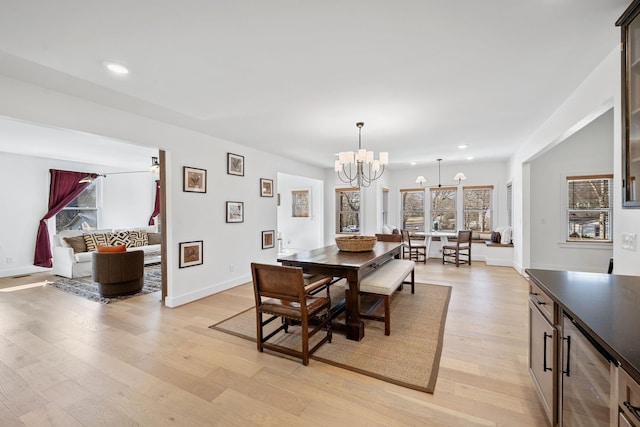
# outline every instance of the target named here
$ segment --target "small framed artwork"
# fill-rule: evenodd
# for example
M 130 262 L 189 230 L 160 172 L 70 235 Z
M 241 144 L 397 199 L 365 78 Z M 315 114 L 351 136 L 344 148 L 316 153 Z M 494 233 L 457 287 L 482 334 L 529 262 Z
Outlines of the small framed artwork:
M 266 231 L 262 231 L 262 249 L 265 249 L 274 248 L 275 244 L 275 231 L 273 230 L 270 230 Z
M 193 241 L 189 242 L 183 242 L 179 243 L 179 267 L 182 268 L 194 266 L 203 264 L 203 241 Z
M 183 185 L 183 191 L 187 192 L 206 193 L 206 177 L 207 171 L 203 169 L 194 168 L 185 166 L 183 169 L 184 170 Z
M 227 160 L 227 173 L 231 175 L 244 176 L 244 156 L 231 153 L 228 153 Z
M 261 178 L 260 181 L 261 197 L 272 197 L 274 196 L 273 189 L 273 181 L 274 180 Z
M 310 194 L 309 190 L 292 190 L 292 217 L 297 218 L 308 218 L 310 215 Z
M 244 203 L 242 202 L 226 201 L 226 223 L 240 223 L 244 221 Z

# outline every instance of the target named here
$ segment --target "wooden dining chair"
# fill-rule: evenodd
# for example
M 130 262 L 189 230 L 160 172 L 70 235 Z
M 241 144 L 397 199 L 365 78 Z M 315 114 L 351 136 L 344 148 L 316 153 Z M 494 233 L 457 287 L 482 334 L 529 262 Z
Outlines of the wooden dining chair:
M 422 245 L 411 241 L 410 235 L 408 230 L 404 229 L 401 231 L 402 239 L 404 244 L 405 254 L 402 258 L 407 258 L 406 254 L 408 253 L 408 259 L 413 261 L 426 263 L 427 255 L 426 250 L 427 248 L 423 241 Z
M 304 365 L 308 365 L 310 355 L 326 342 L 331 342 L 332 335 L 330 310 L 331 306 L 330 297 L 311 295 L 312 291 L 316 291 L 323 286 L 328 286 L 332 279 L 331 277 L 314 278 L 306 281 L 301 268 L 275 265 L 251 263 L 256 309 L 257 347 L 260 352 L 266 349 L 301 358 Z M 301 351 L 267 341 L 280 332 L 288 333 L 292 323 L 299 323 L 301 328 L 302 351 Z M 326 334 L 313 348 L 309 349 L 309 338 L 324 329 Z M 265 336 L 264 327 L 280 317 L 281 324 Z M 264 315 L 268 316 L 265 320 Z
M 457 268 L 461 264 L 471 264 L 471 246 L 472 230 L 461 231 L 458 232 L 457 240 L 455 245 L 446 245 L 442 247 L 443 264 L 450 263 L 455 263 Z

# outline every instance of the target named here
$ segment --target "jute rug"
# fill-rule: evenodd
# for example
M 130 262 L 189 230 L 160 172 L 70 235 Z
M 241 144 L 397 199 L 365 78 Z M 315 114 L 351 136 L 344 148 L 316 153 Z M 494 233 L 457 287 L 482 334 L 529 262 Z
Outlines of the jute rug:
M 348 340 L 343 334 L 334 332 L 332 342 L 323 344 L 310 358 L 406 387 L 430 393 L 434 391 L 439 367 L 445 322 L 451 291 L 451 287 L 426 284 L 416 284 L 415 294 L 410 294 L 410 286 L 404 286 L 404 291 L 395 293 L 391 302 L 391 336 L 384 336 L 384 323 L 365 319 L 365 337 L 359 342 Z M 256 324 L 255 309 L 252 308 L 209 327 L 256 342 Z M 280 333 L 270 341 L 287 346 L 301 348 L 299 329 L 292 327 L 289 334 Z M 320 332 L 313 338 L 320 338 L 324 333 Z M 336 294 L 332 289 L 332 296 Z M 272 353 L 285 357 L 279 353 Z
M 158 263 L 158 265 L 145 266 L 144 273 L 144 284 L 142 289 L 139 293 L 128 295 L 113 297 L 101 297 L 98 291 L 98 284 L 91 280 L 91 276 L 71 279 L 67 278 L 63 278 L 59 279 L 54 282 L 48 282 L 48 285 L 52 286 L 60 290 L 97 302 L 104 304 L 108 304 L 130 298 L 136 296 L 154 292 L 161 290 L 161 267 Z

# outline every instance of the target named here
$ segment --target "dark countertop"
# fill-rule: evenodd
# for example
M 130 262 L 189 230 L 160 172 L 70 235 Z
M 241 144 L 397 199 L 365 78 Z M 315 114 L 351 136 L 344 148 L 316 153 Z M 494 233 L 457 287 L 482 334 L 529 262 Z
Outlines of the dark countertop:
M 620 364 L 636 381 L 640 383 L 640 277 L 581 272 L 526 269 L 527 273 L 548 295 L 555 302 L 575 320 L 595 340 L 617 360 Z

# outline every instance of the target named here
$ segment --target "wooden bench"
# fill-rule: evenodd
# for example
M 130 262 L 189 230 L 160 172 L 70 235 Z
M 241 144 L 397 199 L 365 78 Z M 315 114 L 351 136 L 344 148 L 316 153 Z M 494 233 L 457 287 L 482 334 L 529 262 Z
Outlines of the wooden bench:
M 360 294 L 372 295 L 381 299 L 384 304 L 384 316 L 373 315 L 372 312 L 378 306 L 375 305 L 365 313 L 361 313 L 362 318 L 384 321 L 385 325 L 385 335 L 390 335 L 390 298 L 393 293 L 405 283 L 411 285 L 411 294 L 415 293 L 415 265 L 414 261 L 394 259 L 383 265 L 360 281 L 359 290 Z M 404 281 L 410 273 L 412 279 L 408 282 Z

